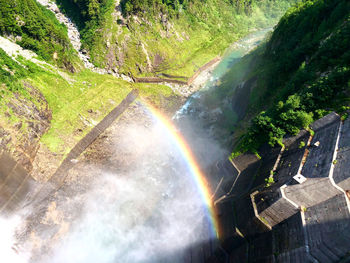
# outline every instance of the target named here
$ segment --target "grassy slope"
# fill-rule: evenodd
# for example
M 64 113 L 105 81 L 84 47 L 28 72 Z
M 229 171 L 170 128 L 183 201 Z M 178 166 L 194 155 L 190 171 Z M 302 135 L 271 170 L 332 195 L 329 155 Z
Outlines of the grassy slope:
M 7 105 L 13 101 L 16 101 L 16 97 L 21 100 L 28 100 L 36 104 L 41 111 L 43 105 L 40 105 L 22 85 L 18 80 L 25 78 L 28 72 L 29 72 L 33 69 L 29 66 L 28 71 L 21 66 L 16 62 L 9 57 L 1 48 L 0 51 L 0 117 L 0 128 L 6 128 L 13 127 L 17 123 L 21 123 L 21 133 L 26 134 L 27 119 L 24 117 L 14 113 L 12 109 Z M 8 148 L 13 148 L 14 146 L 8 144 Z M 21 139 L 20 137 L 14 139 L 17 141 Z
M 40 90 L 47 100 L 52 112 L 52 118 L 50 130 L 43 136 L 42 140 L 53 152 L 60 153 L 67 153 L 69 144 L 72 146 L 87 133 L 90 129 L 116 106 L 118 105 L 131 89 L 131 86 L 125 82 L 109 76 L 104 76 L 88 71 L 84 71 L 77 74 L 69 76 L 71 83 L 63 78 L 56 75 L 45 72 L 39 72 L 30 76 L 30 82 Z
M 152 87 L 142 84 L 133 85 L 108 75 L 100 75 L 87 70 L 73 74 L 56 69 L 50 66 L 43 68 L 21 57 L 17 57 L 17 62 L 9 56 L 0 48 L 0 126 L 17 138 L 12 138 L 14 144 L 10 148 L 17 147 L 15 142 L 27 137 L 28 133 L 26 129 L 28 122 L 33 121 L 17 115 L 7 106 L 9 102 L 20 100 L 24 103 L 33 103 L 40 109 L 45 110 L 46 104 L 38 102 L 38 98 L 34 97 L 23 83 L 29 83 L 44 95 L 52 115 L 50 130 L 40 139 L 51 151 L 58 154 L 66 154 L 73 145 L 91 129 L 92 125 L 99 121 L 115 107 L 133 87 L 139 89 L 142 96 L 147 98 L 155 104 L 160 104 L 163 97 L 175 96 L 169 87 L 162 86 Z M 70 69 L 72 65 L 80 69 L 81 63 L 69 41 L 66 28 L 57 21 L 53 13 L 49 11 L 33 0 L 17 0 L 10 2 L 0 1 L 0 34 L 7 36 L 21 46 L 36 52 L 39 60 L 51 63 L 52 65 Z M 21 127 L 17 134 L 14 130 L 14 125 L 19 126 L 19 122 Z M 57 59 L 54 59 L 53 53 L 57 53 Z
M 31 96 L 27 89 L 23 84 L 25 82 L 29 83 L 43 94 L 52 113 L 51 127 L 41 140 L 48 148 L 51 151 L 58 154 L 66 154 L 74 144 L 86 134 L 90 129 L 116 106 L 118 105 L 131 89 L 136 88 L 140 90 L 142 96 L 147 98 L 155 104 L 159 104 L 162 97 L 175 96 L 169 87 L 161 86 L 152 86 L 141 84 L 132 84 L 108 75 L 102 75 L 86 70 L 74 74 L 61 72 L 57 70 L 44 69 L 24 59 L 20 59 L 22 66 L 9 57 L 0 48 L 0 66 L 2 87 L 0 91 L 1 95 L 0 104 L 0 117 L 2 126 L 8 127 L 19 121 L 18 117 L 8 111 L 6 104 L 10 101 L 13 96 L 19 96 L 24 100 L 36 101 Z M 25 124 L 22 130 L 22 136 L 25 136 Z M 9 117 L 5 112 L 10 113 Z M 27 120 L 23 120 L 24 125 Z

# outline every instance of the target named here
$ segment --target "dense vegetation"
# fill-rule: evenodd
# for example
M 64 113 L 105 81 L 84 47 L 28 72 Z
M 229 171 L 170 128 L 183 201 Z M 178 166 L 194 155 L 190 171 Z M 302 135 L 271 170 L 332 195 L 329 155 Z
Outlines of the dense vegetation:
M 96 31 L 101 27 L 103 23 L 106 19 L 106 13 L 114 7 L 114 0 L 56 0 L 57 4 L 59 5 L 63 12 L 75 22 L 78 27 L 82 37 L 83 49 L 93 45 L 94 39 L 96 35 Z M 109 11 L 108 15 L 111 13 Z
M 4 93 L 9 91 L 13 92 L 19 89 L 18 82 L 17 84 L 17 79 L 19 79 L 25 76 L 26 72 L 23 67 L 22 67 L 8 56 L 0 47 L 0 82 L 2 85 L 7 87 L 7 89 L 2 89 L 0 90 L 0 94 L 4 94 Z M 1 99 L 3 97 L 0 97 L 0 101 Z
M 116 1 L 110 0 L 57 0 L 61 7 L 78 26 L 82 37 L 83 47 L 89 51 L 93 63 L 97 66 L 119 71 L 120 73 L 136 75 L 153 75 L 156 71 L 170 74 L 191 76 L 194 70 L 219 54 L 233 42 L 254 29 L 274 25 L 294 0 L 269 0 L 265 1 L 229 0 L 200 1 L 196 0 L 124 0 L 120 2 L 122 15 L 117 14 L 114 10 Z
M 315 0 L 311 1 L 305 1 L 290 9 L 280 21 L 271 38 L 263 49 L 257 50 L 253 55 L 258 62 L 250 76 L 259 76 L 257 91 L 259 97 L 251 108 L 252 110 L 263 109 L 253 120 L 248 132 L 241 141 L 237 150 L 236 154 L 243 151 L 257 151 L 260 146 L 267 142 L 273 147 L 276 143 L 281 144 L 283 136 L 297 134 L 301 128 L 307 128 L 312 121 L 321 117 L 334 110 L 340 113 L 346 110 L 350 104 L 350 2 L 345 0 Z
M 202 4 L 208 1 L 190 0 L 150 0 L 146 1 L 142 0 L 123 0 L 122 3 L 123 10 L 126 15 L 135 14 L 156 14 L 160 12 L 169 14 L 171 16 L 179 16 L 182 11 L 188 9 L 194 5 Z M 230 0 L 229 3 L 231 5 L 236 9 L 237 13 L 240 13 L 244 11 L 251 14 L 253 4 L 254 6 L 254 1 L 250 0 Z
M 64 66 L 71 69 L 74 52 L 67 36 L 67 29 L 57 21 L 53 13 L 47 10 L 34 0 L 18 0 L 8 1 L 0 0 L 0 34 L 12 37 L 19 44 L 23 47 L 34 51 L 45 60 L 51 62 L 56 62 L 60 66 Z

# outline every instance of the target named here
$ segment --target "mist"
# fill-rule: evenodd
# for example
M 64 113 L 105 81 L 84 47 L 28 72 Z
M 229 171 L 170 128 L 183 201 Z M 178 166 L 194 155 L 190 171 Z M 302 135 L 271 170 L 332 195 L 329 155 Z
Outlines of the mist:
M 27 263 L 29 259 L 30 255 L 28 252 L 20 251 L 18 247 L 17 248 L 17 243 L 15 235 L 16 231 L 20 226 L 23 218 L 19 215 L 15 216 L 7 217 L 0 217 L 0 253 L 2 262 L 21 263 Z
M 215 239 L 212 231 L 204 201 L 186 162 L 174 143 L 168 136 L 163 126 L 149 116 L 144 121 L 122 122 L 114 126 L 106 142 L 113 150 L 107 165 L 94 165 L 82 158 L 68 177 L 68 185 L 57 193 L 38 224 L 31 229 L 31 238 L 26 238 L 21 249 L 32 248 L 27 253 L 31 254 L 30 260 L 17 262 L 91 263 L 126 262 L 185 262 L 205 246 L 209 251 Z M 39 240 L 40 245 L 33 249 L 34 240 Z

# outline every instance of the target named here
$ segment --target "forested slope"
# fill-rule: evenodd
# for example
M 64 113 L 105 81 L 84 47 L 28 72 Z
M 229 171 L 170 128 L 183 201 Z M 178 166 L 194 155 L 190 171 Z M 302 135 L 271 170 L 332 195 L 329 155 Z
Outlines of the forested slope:
M 196 69 L 218 55 L 227 47 L 236 40 L 254 29 L 273 25 L 295 0 L 267 0 L 263 1 L 229 0 L 200 1 L 196 0 L 161 0 L 137 1 L 125 0 L 120 2 L 111 0 L 57 0 L 63 11 L 76 22 L 80 30 L 82 37 L 83 46 L 90 54 L 92 61 L 95 65 L 126 74 L 139 75 L 153 75 L 160 72 L 191 76 Z
M 267 142 L 271 145 L 281 143 L 283 135 L 296 134 L 301 128 L 307 128 L 310 123 L 332 111 L 336 111 L 346 117 L 345 111 L 350 107 L 350 2 L 345 0 L 314 0 L 312 1 L 305 1 L 290 9 L 280 21 L 267 44 L 249 55 L 245 61 L 251 61 L 252 69 L 246 75 L 246 79 L 257 78 L 257 85 L 251 95 L 249 117 L 257 115 L 252 121 L 249 131 L 240 142 L 235 154 L 248 150 L 255 151 L 263 144 Z
M 0 0 L 0 35 L 9 37 L 24 48 L 32 50 L 38 54 L 42 58 L 46 61 L 54 63 L 61 67 L 64 67 L 70 70 L 74 70 L 73 64 L 78 61 L 76 54 L 67 36 L 67 30 L 65 26 L 60 24 L 56 19 L 53 13 L 47 10 L 34 0 L 14 0 L 12 1 Z

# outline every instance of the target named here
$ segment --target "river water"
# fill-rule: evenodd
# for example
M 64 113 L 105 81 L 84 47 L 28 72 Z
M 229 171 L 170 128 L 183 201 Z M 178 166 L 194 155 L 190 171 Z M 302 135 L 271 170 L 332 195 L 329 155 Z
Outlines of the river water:
M 265 37 L 267 33 L 271 32 L 272 28 L 267 28 L 252 33 L 231 45 L 225 52 L 219 64 L 212 70 L 211 76 L 202 89 L 192 95 L 180 109 L 176 113 L 174 116 L 174 119 L 180 119 L 189 115 L 196 111 L 196 105 L 207 106 L 205 105 L 200 105 L 204 102 L 201 99 L 203 95 L 207 95 L 214 92 L 216 90 L 221 88 L 221 81 L 234 65 L 241 60 L 242 57 L 258 46 Z
M 181 130 L 204 169 L 209 171 L 208 179 L 211 183 L 213 191 L 220 179 L 220 175 L 215 175 L 211 168 L 212 164 L 216 164 L 221 160 L 226 159 L 232 149 L 230 150 L 231 136 L 239 119 L 235 110 L 232 104 L 233 100 L 240 100 L 239 95 L 235 92 L 240 82 L 244 79 L 245 74 L 250 68 L 241 69 L 239 63 L 244 56 L 261 44 L 268 33 L 271 32 L 272 28 L 267 28 L 252 33 L 231 45 L 224 54 L 219 64 L 214 68 L 210 77 L 202 89 L 193 94 L 179 110 L 173 115 L 173 120 Z M 231 76 L 236 74 L 238 76 Z M 238 66 L 238 68 L 233 67 Z
M 182 152 L 157 118 L 142 104 L 136 103 L 95 142 L 78 161 L 77 165 L 69 172 L 66 183 L 46 204 L 24 211 L 8 222 L 0 222 L 13 228 L 15 223 L 20 222 L 25 225 L 16 230 L 15 250 L 11 246 L 1 253 L 11 256 L 11 262 L 60 263 L 122 263 L 203 262 L 216 248 L 217 242 L 210 223 L 210 218 L 198 185 Z M 203 89 L 194 94 L 174 116 L 174 121 L 186 138 L 209 182 L 213 191 L 220 179 L 219 175 L 210 173 L 211 169 L 220 159 L 227 157 L 228 150 L 212 137 L 215 120 L 211 118 L 224 113 L 224 107 L 219 103 L 215 105 L 207 105 L 204 98 L 221 88 L 221 82 L 228 73 L 230 68 L 238 62 L 242 56 L 258 45 L 269 30 L 263 30 L 252 34 L 231 46 Z M 0 239 L 0 244 L 5 243 L 12 238 L 8 229 L 9 234 Z M 103 156 L 98 155 L 103 151 Z

